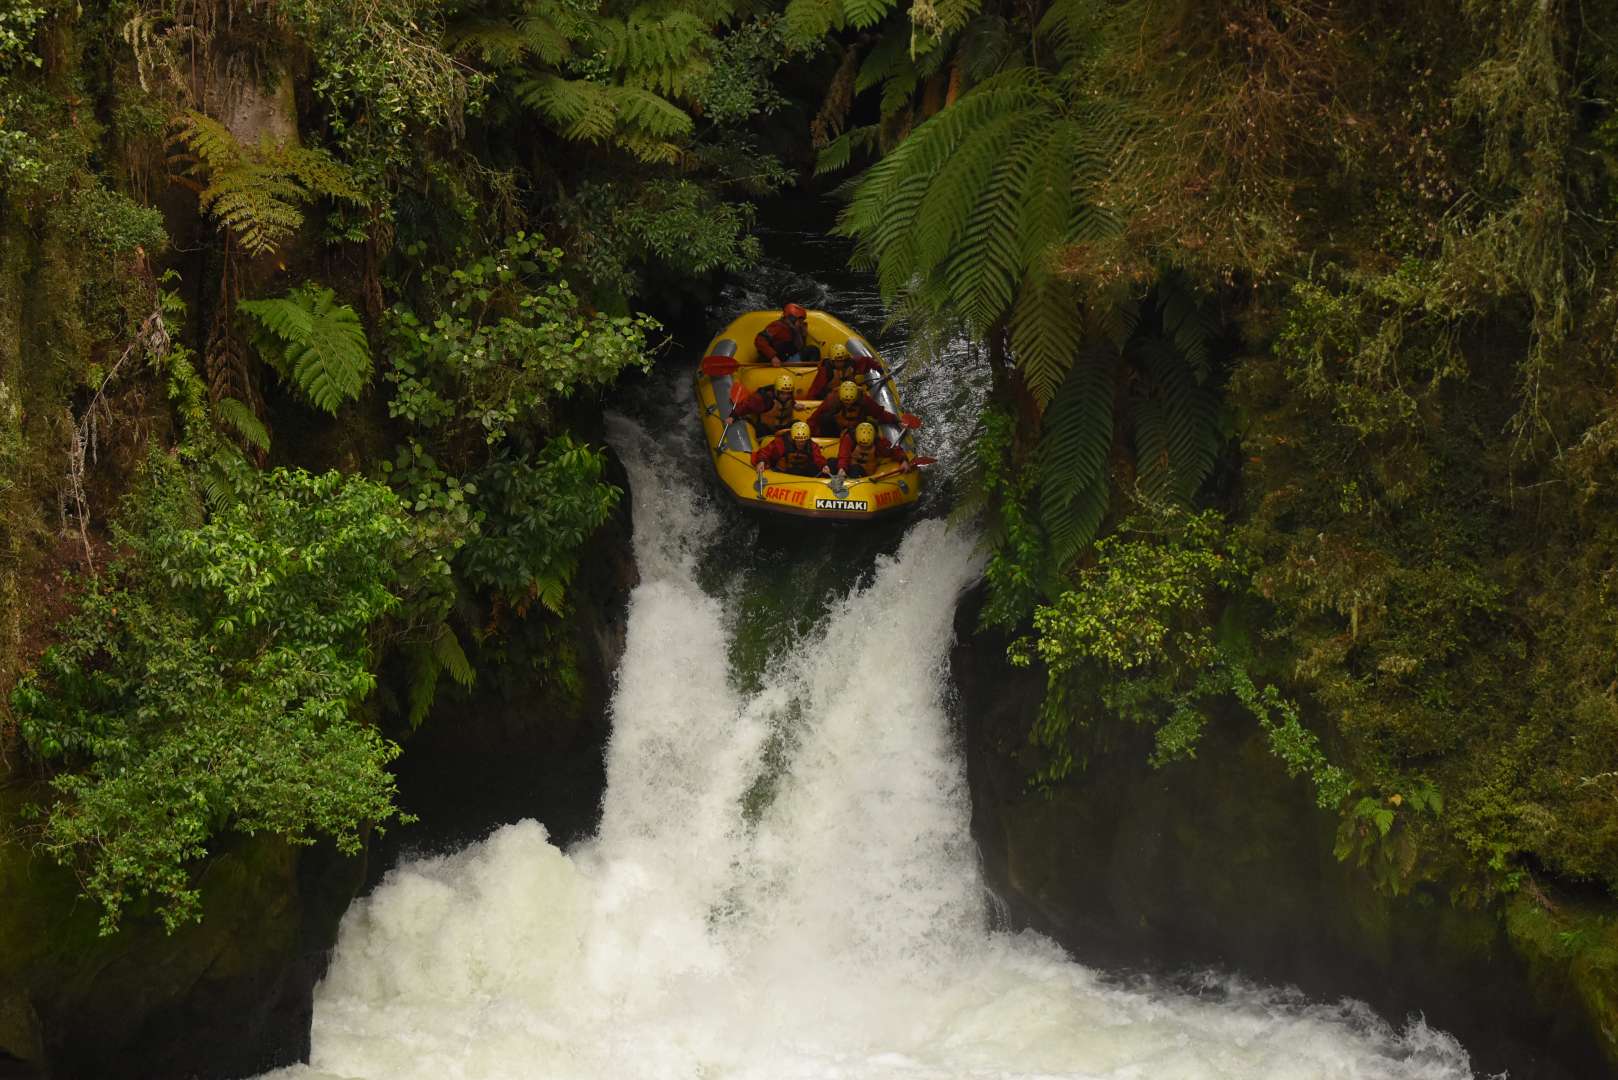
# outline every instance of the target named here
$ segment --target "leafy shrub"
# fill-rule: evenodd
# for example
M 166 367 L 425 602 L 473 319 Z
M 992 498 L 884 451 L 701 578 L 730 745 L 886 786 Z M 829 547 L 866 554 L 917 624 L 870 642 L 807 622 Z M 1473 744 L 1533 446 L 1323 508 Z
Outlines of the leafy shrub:
M 1034 612 L 1035 639 L 1014 650 L 1014 659 L 1026 666 L 1036 655 L 1047 670 L 1047 693 L 1034 739 L 1052 755 L 1042 775 L 1047 780 L 1063 778 L 1074 765 L 1071 735 L 1081 716 L 1097 709 L 1155 729 L 1154 765 L 1192 756 L 1215 701 L 1234 698 L 1260 725 L 1272 750 L 1292 775 L 1305 774 L 1313 781 L 1319 806 L 1335 809 L 1352 790 L 1348 773 L 1327 761 L 1316 736 L 1302 724 L 1297 707 L 1271 685 L 1256 685 L 1241 647 L 1221 637 L 1211 612 L 1218 600 L 1250 591 L 1251 557 L 1232 541 L 1217 514 L 1150 508 L 1095 545 L 1095 563 L 1077 574 L 1074 586 Z
M 384 767 L 399 751 L 354 713 L 375 686 L 369 630 L 398 604 L 394 585 L 408 525 L 391 491 L 362 479 L 281 469 L 260 473 L 242 468 L 236 501 L 207 513 L 190 470 L 172 459 L 154 455 L 145 486 L 130 499 L 117 538 L 128 553 L 90 585 L 64 628 L 65 642 L 52 648 L 12 696 L 23 734 L 35 754 L 67 767 L 52 781 L 57 793 L 42 822 L 45 849 L 80 873 L 84 889 L 104 906 L 103 931 L 109 933 L 137 897 L 151 896 L 170 928 L 198 916 L 198 894 L 189 869 L 223 831 L 272 832 L 301 844 L 329 835 L 343 851 L 358 851 L 363 827 L 395 817 L 393 780 Z

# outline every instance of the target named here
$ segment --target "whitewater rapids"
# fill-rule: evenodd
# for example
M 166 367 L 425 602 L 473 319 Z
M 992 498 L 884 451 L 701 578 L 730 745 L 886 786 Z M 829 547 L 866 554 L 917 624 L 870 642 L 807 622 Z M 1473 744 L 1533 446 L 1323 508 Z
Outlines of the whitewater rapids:
M 1207 997 L 1116 983 L 1074 963 L 1043 937 L 994 931 L 970 829 L 963 765 L 945 705 L 954 604 L 981 568 L 972 538 L 936 520 L 919 521 L 866 585 L 834 605 L 814 631 L 772 660 L 762 692 L 738 693 L 724 663 L 737 619 L 698 583 L 698 561 L 718 516 L 658 463 L 666 459 L 633 424 L 614 420 L 613 440 L 631 473 L 640 582 L 631 599 L 627 648 L 618 677 L 602 819 L 597 836 L 563 853 L 532 820 L 509 826 L 457 854 L 403 864 L 346 914 L 330 970 L 316 992 L 311 1063 L 270 1074 L 280 1080 L 334 1077 L 374 1080 L 799 1080 L 1111 1078 L 1115 1080 L 1444 1080 L 1471 1076 L 1463 1049 L 1418 1021 L 1398 1033 L 1352 1002 L 1323 1007 L 1223 980 Z

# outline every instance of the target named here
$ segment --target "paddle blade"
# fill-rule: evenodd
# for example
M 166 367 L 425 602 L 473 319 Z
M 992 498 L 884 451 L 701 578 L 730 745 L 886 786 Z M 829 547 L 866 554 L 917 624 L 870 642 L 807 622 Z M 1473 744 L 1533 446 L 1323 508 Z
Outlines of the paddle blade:
M 936 464 L 937 459 L 933 457 L 921 456 L 913 458 L 910 462 L 911 468 L 919 468 Z
M 730 400 L 733 405 L 740 405 L 747 398 L 749 393 L 745 386 L 738 382 L 732 384 L 729 392 Z
M 903 426 L 908 429 L 916 429 L 922 427 L 922 422 L 919 416 L 911 413 L 901 413 L 900 419 Z
M 702 358 L 700 365 L 702 373 L 710 377 L 718 377 L 733 374 L 739 366 L 735 358 L 717 355 L 709 355 Z

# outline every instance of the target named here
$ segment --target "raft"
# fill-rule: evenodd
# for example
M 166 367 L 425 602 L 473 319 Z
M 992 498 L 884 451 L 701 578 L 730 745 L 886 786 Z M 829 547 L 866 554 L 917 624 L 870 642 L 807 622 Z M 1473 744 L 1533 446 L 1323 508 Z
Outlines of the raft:
M 720 483 L 739 503 L 758 510 L 835 521 L 864 521 L 894 514 L 914 506 L 922 490 L 920 470 L 876 479 L 848 478 L 840 491 L 834 478 L 807 477 L 771 470 L 756 474 L 750 456 L 759 444 L 760 434 L 748 420 L 729 425 L 732 386 L 737 380 L 751 392 L 771 385 L 783 371 L 794 375 L 798 393 L 806 393 L 814 379 L 818 365 L 774 365 L 759 362 L 753 339 L 780 314 L 776 311 L 754 311 L 738 317 L 709 343 L 705 356 L 734 357 L 739 366 L 733 375 L 709 376 L 698 366 L 695 379 L 695 397 L 705 435 Z M 808 310 L 807 341 L 825 351 L 831 345 L 842 341 L 852 353 L 873 358 L 882 366 L 880 374 L 871 376 L 873 398 L 891 413 L 900 414 L 899 392 L 885 364 L 864 337 L 835 317 L 819 310 Z M 914 433 L 898 425 L 880 425 L 882 435 L 915 457 Z M 815 441 L 829 461 L 835 462 L 839 439 L 816 436 Z M 805 420 L 820 404 L 819 399 L 797 401 L 794 419 Z

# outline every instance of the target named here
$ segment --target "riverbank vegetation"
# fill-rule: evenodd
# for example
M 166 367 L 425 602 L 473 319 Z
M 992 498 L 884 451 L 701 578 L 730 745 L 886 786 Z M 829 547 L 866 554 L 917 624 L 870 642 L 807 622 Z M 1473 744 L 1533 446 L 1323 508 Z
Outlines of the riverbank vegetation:
M 1430 882 L 1464 903 L 1561 884 L 1611 895 L 1618 887 L 1618 647 L 1612 618 L 1618 512 L 1612 480 L 1618 405 L 1615 383 L 1618 19 L 1602 5 L 1482 0 L 1089 4 L 1059 0 L 1051 5 L 917 5 L 844 37 L 847 80 L 826 97 L 821 168 L 850 174 L 842 226 L 901 309 L 972 335 L 995 365 L 1002 415 L 986 422 L 979 476 L 997 529 L 986 620 L 1025 631 L 1014 655 L 1049 672 L 1048 706 L 1034 729 L 1047 782 L 1059 782 L 1121 722 L 1153 728 L 1160 760 L 1193 755 L 1203 724 L 1257 721 L 1282 759 L 1342 818 L 1337 848 L 1396 894 Z
M 1337 850 L 1394 894 L 1430 887 L 1464 903 L 1618 891 L 1618 391 L 1613 375 L 1618 338 L 1618 13 L 1576 0 L 983 2 L 583 3 L 561 0 L 67 4 L 43 0 L 0 15 L 0 756 L 35 809 L 9 829 L 74 868 L 113 926 L 131 905 L 180 921 L 196 913 L 195 868 L 221 835 L 257 831 L 350 844 L 397 813 L 386 764 L 441 690 L 518 655 L 542 678 L 567 678 L 554 637 L 583 548 L 620 499 L 594 431 L 598 395 L 654 356 L 664 331 L 643 309 L 757 257 L 750 204 L 796 176 L 776 152 L 796 142 L 844 201 L 838 227 L 920 342 L 965 334 L 988 357 L 996 392 L 976 445 L 976 489 L 991 530 L 986 621 L 1020 635 L 1013 656 L 1048 674 L 1047 707 L 1031 724 L 1040 784 L 1075 783 L 1112 724 L 1150 727 L 1159 761 L 1192 758 L 1206 724 L 1250 723 L 1339 823 Z
M 650 365 L 664 338 L 658 321 L 635 306 L 651 290 L 700 298 L 704 275 L 741 268 L 757 255 L 749 201 L 789 178 L 748 126 L 779 106 L 780 24 L 743 7 L 384 0 L 380 3 L 46 3 L 0 13 L 0 611 L 0 759 L 7 783 L 32 791 L 6 835 L 71 867 L 113 931 L 127 909 L 158 913 L 171 927 L 198 915 L 197 872 L 227 834 L 269 832 L 298 843 L 328 836 L 346 851 L 399 813 L 387 764 L 442 690 L 503 662 L 526 664 L 531 682 L 569 683 L 569 586 L 589 539 L 617 508 L 594 403 L 623 371 Z

